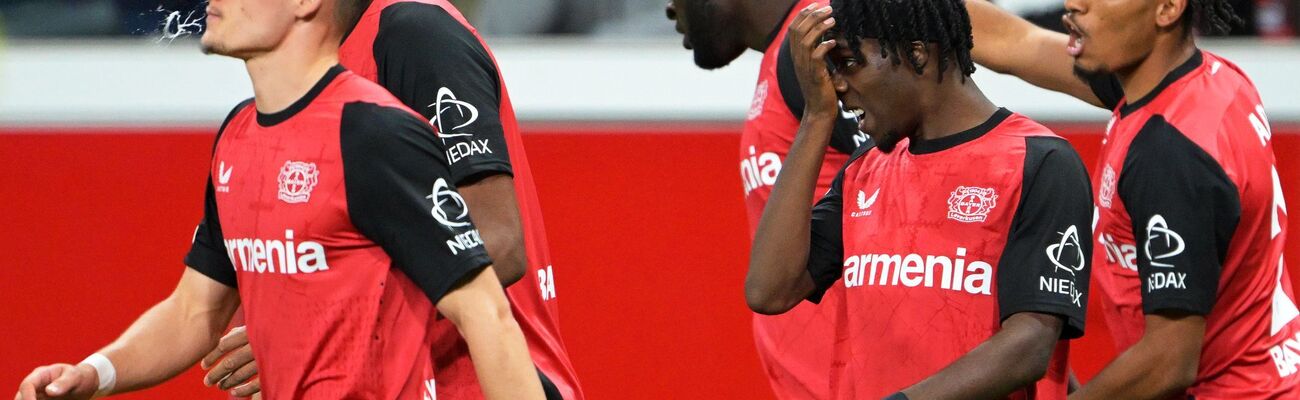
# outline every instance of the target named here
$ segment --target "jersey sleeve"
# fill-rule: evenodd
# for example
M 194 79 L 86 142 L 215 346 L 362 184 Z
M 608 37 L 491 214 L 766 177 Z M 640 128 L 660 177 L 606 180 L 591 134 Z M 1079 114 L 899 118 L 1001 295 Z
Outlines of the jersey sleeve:
M 1091 222 L 1092 212 L 1089 178 L 1080 158 L 1065 140 L 1057 137 L 1028 137 L 1026 141 L 1025 165 L 1020 203 L 1014 215 L 1006 246 L 999 262 L 997 273 L 997 297 L 1001 321 L 1023 311 L 1059 315 L 1065 322 L 1062 332 L 1062 338 L 1070 339 L 1082 336 L 1084 329 L 1090 272 L 1089 264 L 1092 247 Z
M 792 58 L 788 50 L 788 39 L 781 45 L 777 58 L 777 83 L 787 108 L 796 119 L 801 119 L 803 114 L 806 103 L 801 89 L 799 86 Z M 855 116 L 843 110 L 841 104 L 840 114 L 833 128 L 830 144 L 831 148 L 843 154 L 854 154 L 856 149 L 867 141 L 867 136 L 858 130 L 858 122 Z
M 1137 251 L 1137 265 L 1142 287 L 1143 312 L 1148 314 L 1173 311 L 1207 315 L 1215 304 L 1221 269 L 1233 233 L 1240 219 L 1241 211 L 1238 193 L 1235 186 L 1215 159 L 1160 116 L 1153 116 L 1141 129 L 1132 142 L 1123 164 L 1117 191 L 1131 219 Z
M 1109 109 L 1115 109 L 1123 99 L 1124 95 L 1122 86 L 1116 75 L 1112 74 L 1101 74 L 1084 78 L 1094 94 L 1099 98 L 1104 106 Z
M 834 179 L 829 190 L 814 206 L 811 212 L 810 243 L 808 260 L 806 267 L 814 283 L 814 292 L 807 298 L 810 302 L 819 303 L 825 293 L 841 276 L 843 257 L 843 226 L 842 203 L 843 181 L 847 167 L 867 153 L 874 145 L 868 139 L 867 143 L 857 149 Z
M 434 127 L 438 145 L 447 154 L 453 183 L 464 185 L 494 174 L 512 174 L 501 115 L 501 91 L 498 70 L 487 50 L 472 32 L 441 7 L 417 2 L 393 4 L 382 11 L 377 35 L 373 47 L 380 83 L 409 107 L 422 115 Z
M 458 282 L 490 264 L 482 240 L 470 219 L 467 206 L 451 182 L 445 159 L 435 142 L 437 138 L 424 122 L 406 111 L 367 103 L 345 104 L 340 129 L 340 142 L 348 213 L 354 226 L 364 235 L 379 245 L 392 258 L 392 265 L 410 277 L 435 304 Z
M 231 287 L 237 287 L 236 272 L 225 244 L 220 224 L 214 188 L 210 171 L 206 184 L 203 216 L 194 233 L 191 246 L 184 259 L 185 265 L 221 283 Z M 238 113 L 252 102 L 251 97 L 237 105 L 227 116 L 221 125 L 214 140 L 213 150 L 214 156 L 216 146 L 229 123 Z

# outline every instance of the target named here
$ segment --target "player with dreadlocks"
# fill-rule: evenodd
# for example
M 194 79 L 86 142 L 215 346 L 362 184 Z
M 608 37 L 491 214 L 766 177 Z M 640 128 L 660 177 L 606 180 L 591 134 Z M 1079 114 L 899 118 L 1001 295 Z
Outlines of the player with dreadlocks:
M 805 7 L 790 24 L 787 40 L 806 104 L 797 134 L 757 227 L 746 284 L 746 301 L 755 312 L 779 315 L 806 299 L 817 304 L 829 287 L 843 285 L 842 301 L 834 308 L 837 318 L 830 388 L 833 398 L 947 399 L 1066 398 L 1069 339 L 1082 336 L 1089 274 L 1091 197 L 1084 165 L 1068 143 L 1043 126 L 991 103 L 969 77 L 972 71 L 970 22 L 960 0 L 841 0 L 826 8 Z M 822 199 L 813 207 L 813 191 L 838 111 L 837 98 L 861 119 L 859 128 L 871 138 L 852 155 Z
M 1067 0 L 1064 20 L 1069 35 L 1045 31 L 980 0 L 967 3 L 973 22 L 976 61 L 996 70 L 1113 110 L 1094 175 L 1097 243 L 1103 248 L 1093 257 L 1102 309 L 1120 355 L 1075 395 L 1081 399 L 1156 399 L 1174 396 L 1201 399 L 1261 399 L 1300 398 L 1300 360 L 1294 347 L 1300 328 L 1294 294 L 1282 256 L 1287 224 L 1286 208 L 1276 168 L 1268 121 L 1254 85 L 1242 70 L 1226 59 L 1197 48 L 1194 32 L 1222 34 L 1239 20 L 1226 0 Z

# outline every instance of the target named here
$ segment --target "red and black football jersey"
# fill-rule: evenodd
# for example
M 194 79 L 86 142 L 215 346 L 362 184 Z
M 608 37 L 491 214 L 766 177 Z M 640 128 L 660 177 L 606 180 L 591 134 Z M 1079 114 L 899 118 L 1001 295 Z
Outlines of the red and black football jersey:
M 1198 50 L 1190 59 L 1170 73 L 1149 95 L 1131 102 L 1123 99 L 1122 89 L 1114 76 L 1092 81 L 1095 94 L 1114 110 L 1095 172 L 1098 251 L 1094 256 L 1104 315 L 1120 352 L 1135 344 L 1144 334 L 1144 314 L 1168 311 L 1206 316 L 1206 328 L 1197 379 L 1187 393 L 1197 399 L 1263 399 L 1300 398 L 1300 326 L 1294 293 L 1282 256 L 1287 226 L 1285 202 L 1275 164 L 1269 124 L 1255 86 L 1237 66 L 1213 54 Z
M 804 107 L 804 103 L 786 38 L 787 27 L 797 12 L 815 1 L 801 0 L 792 5 L 785 19 L 771 33 L 762 60 L 754 97 L 741 134 L 740 167 L 751 238 L 774 184 L 798 130 Z M 757 352 L 777 398 L 801 399 L 824 399 L 828 397 L 828 378 L 831 361 L 834 319 L 829 307 L 820 307 L 810 304 L 801 304 L 782 315 L 753 315 L 753 329 Z M 816 194 L 825 193 L 836 174 L 856 147 L 867 138 L 858 131 L 855 117 L 846 113 L 835 123 L 831 146 L 823 161 Z M 838 300 L 838 288 L 823 298 L 828 306 Z
M 431 395 L 434 374 L 430 351 L 435 303 L 457 282 L 491 264 L 453 182 L 446 158 L 427 124 L 378 85 L 335 66 L 306 95 L 281 112 L 261 114 L 251 99 L 236 107 L 221 128 L 213 151 L 203 220 L 196 232 L 186 265 L 240 292 L 249 339 L 258 363 L 265 398 L 334 399 L 345 398 L 408 399 Z
M 559 332 L 555 277 L 536 191 L 508 92 L 490 50 L 455 7 L 445 0 L 374 0 L 340 47 L 340 63 L 359 75 L 379 83 L 409 107 L 422 115 L 435 130 L 437 148 L 446 154 L 453 183 L 463 186 L 494 174 L 512 174 L 524 235 L 528 265 L 525 276 L 506 290 L 515 317 L 523 330 L 533 361 L 565 399 L 582 399 L 582 392 Z M 443 334 L 434 345 L 439 397 L 462 399 L 483 397 L 465 343 L 453 326 L 443 320 L 438 327 Z
M 1015 392 L 1012 399 L 1062 399 L 1066 398 L 1069 339 L 1083 335 L 1088 289 L 1091 209 L 1088 176 L 1079 157 L 1066 141 L 1030 119 L 999 108 L 985 123 L 968 130 L 935 140 L 902 140 L 893 152 L 884 153 L 869 144 L 858 150 L 814 209 L 808 269 L 818 289 L 808 300 L 817 302 L 832 285 L 844 287 L 836 329 L 835 362 L 831 377 L 832 397 L 850 399 L 882 398 L 933 375 L 997 333 L 1001 322 L 1017 312 L 1056 314 L 1064 319 L 1063 336 L 1054 353 L 1045 378 Z

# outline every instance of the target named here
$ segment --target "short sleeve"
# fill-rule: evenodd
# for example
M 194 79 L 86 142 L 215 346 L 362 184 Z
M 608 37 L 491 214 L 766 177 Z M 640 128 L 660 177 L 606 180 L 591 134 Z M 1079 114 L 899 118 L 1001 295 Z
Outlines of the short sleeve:
M 193 235 L 191 247 L 184 259 L 185 265 L 225 285 L 232 287 L 237 287 L 236 273 L 225 244 L 221 228 L 213 183 L 210 171 L 206 184 L 204 203 L 204 214 Z M 249 98 L 238 104 L 227 116 L 221 125 L 214 140 L 213 153 L 215 154 L 216 146 L 229 123 L 239 112 L 252 103 L 253 99 Z
M 997 297 L 1001 321 L 1017 313 L 1032 312 L 1058 315 L 1065 321 L 1061 338 L 1070 339 L 1082 336 L 1085 324 L 1090 272 L 1092 204 L 1089 178 L 1080 158 L 1066 140 L 1056 137 L 1028 137 L 1026 141 L 1025 167 L 1020 202 L 1013 218 L 1006 246 L 1000 258 L 997 273 Z
M 777 67 L 777 81 L 780 92 L 788 109 L 796 119 L 801 119 L 806 103 L 795 72 L 792 58 L 788 52 L 788 37 L 778 50 Z M 844 154 L 854 154 L 857 149 L 868 141 L 868 137 L 858 129 L 858 121 L 856 116 L 843 110 L 840 103 L 841 111 L 833 127 L 830 148 Z
M 1094 94 L 1102 103 L 1102 105 L 1109 109 L 1115 109 L 1124 98 L 1123 87 L 1115 74 L 1100 74 L 1084 78 Z
M 404 110 L 365 103 L 351 103 L 344 106 L 340 131 L 340 139 L 348 213 L 354 226 L 364 235 L 379 245 L 392 260 L 393 267 L 398 268 L 417 284 L 435 304 L 458 282 L 476 273 L 491 263 L 483 247 L 483 241 L 470 219 L 467 206 L 451 182 L 444 157 L 435 144 L 436 138 L 426 123 Z
M 1236 187 L 1215 159 L 1160 116 L 1153 116 L 1141 129 L 1132 142 L 1121 170 L 1117 191 L 1131 219 L 1137 251 L 1137 265 L 1142 287 L 1143 312 L 1149 314 L 1170 310 L 1206 316 L 1215 304 L 1221 269 L 1232 235 L 1240 219 L 1241 209 Z
M 843 184 L 846 168 L 867 153 L 875 145 L 868 140 L 866 144 L 856 150 L 834 179 L 829 190 L 814 206 L 811 212 L 810 243 L 807 269 L 814 283 L 814 292 L 807 298 L 810 302 L 819 303 L 826 292 L 841 276 L 843 257 L 843 227 L 842 200 Z
M 380 17 L 379 29 L 373 47 L 380 83 L 409 107 L 422 115 L 433 126 L 437 139 L 435 143 L 446 154 L 453 183 L 464 185 L 494 174 L 512 174 L 502 116 L 502 94 L 497 66 L 484 46 L 470 30 L 441 7 L 417 2 L 405 2 L 386 7 Z

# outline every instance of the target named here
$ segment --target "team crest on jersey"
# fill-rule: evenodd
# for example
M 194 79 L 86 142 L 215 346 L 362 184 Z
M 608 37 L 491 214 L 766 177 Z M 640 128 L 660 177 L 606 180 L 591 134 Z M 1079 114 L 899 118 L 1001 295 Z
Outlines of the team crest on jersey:
M 277 180 L 279 185 L 278 198 L 290 204 L 307 202 L 310 198 L 311 192 L 317 184 L 319 172 L 315 163 L 295 161 L 286 161 L 280 172 Z
M 1108 165 L 1106 165 L 1103 170 L 1101 187 L 1098 193 L 1098 203 L 1103 207 L 1108 208 L 1112 208 L 1112 199 L 1115 192 L 1116 180 L 1116 175 L 1114 170 Z
M 956 221 L 969 223 L 986 221 L 988 213 L 996 206 L 997 196 L 993 188 L 985 188 L 960 186 L 953 191 L 948 200 L 949 209 L 948 218 Z
M 768 93 L 769 84 L 767 80 L 763 80 L 758 84 L 749 110 L 747 116 L 747 120 L 752 120 L 760 116 Z

